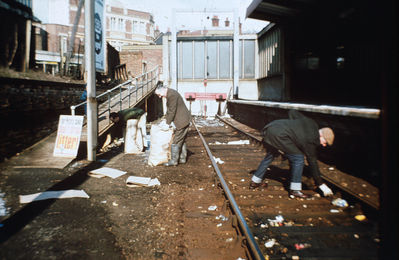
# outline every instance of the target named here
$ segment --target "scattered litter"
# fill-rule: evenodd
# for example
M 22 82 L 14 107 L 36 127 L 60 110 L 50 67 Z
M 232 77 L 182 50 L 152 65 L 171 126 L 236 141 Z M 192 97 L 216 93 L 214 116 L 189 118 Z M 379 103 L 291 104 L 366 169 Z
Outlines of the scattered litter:
M 339 213 L 340 211 L 336 209 L 331 209 L 330 212 L 333 213 Z
M 233 242 L 233 238 L 228 238 L 227 237 L 226 242 Z
M 241 179 L 241 182 L 245 182 L 245 179 Z
M 216 205 L 211 205 L 213 206 L 209 206 L 208 209 L 210 211 L 214 211 L 218 208 L 217 207 Z
M 105 167 L 103 167 L 89 172 L 88 175 L 97 178 L 109 177 L 114 179 L 123 175 L 127 173 L 126 172 L 111 168 Z
M 89 198 L 88 194 L 85 191 L 81 190 L 64 190 L 62 191 L 49 191 L 43 192 L 27 195 L 21 195 L 19 196 L 20 200 L 20 203 L 29 203 L 33 201 L 37 201 L 49 199 L 59 199 L 77 197 L 85 198 Z
M 243 145 L 250 144 L 249 140 L 240 140 L 236 141 L 230 141 L 226 143 L 221 142 L 217 141 L 216 141 L 213 143 L 209 143 L 209 145 Z
M 299 260 L 300 259 L 299 256 L 292 256 L 292 260 Z
M 275 239 L 270 239 L 264 244 L 266 248 L 271 248 L 275 245 L 276 241 Z
M 126 185 L 129 187 L 148 187 L 158 185 L 160 185 L 160 183 L 158 179 L 157 178 L 153 179 L 147 177 L 129 176 L 126 181 Z
M 155 179 L 151 179 L 151 180 L 148 186 L 151 186 L 149 187 L 154 186 L 160 186 L 161 185 L 158 179 L 156 177 Z
M 200 191 L 204 190 L 204 188 L 199 188 Z
M 311 244 L 307 243 L 297 243 L 293 246 L 295 246 L 296 250 L 300 250 L 304 249 L 312 247 L 311 246 Z
M 261 228 L 267 228 L 269 226 L 266 224 L 261 224 Z
M 284 222 L 285 226 L 290 227 L 290 226 L 294 226 L 295 222 L 291 221 L 286 222 L 285 223 Z
M 249 140 L 241 140 L 237 141 L 230 141 L 226 144 L 231 145 L 237 145 L 246 144 L 250 144 Z
M 127 186 L 131 187 L 144 186 L 148 186 L 149 182 L 150 182 L 151 178 L 147 177 L 141 177 L 133 176 L 129 176 L 126 181 Z
M 220 215 L 215 217 L 217 220 L 226 221 L 228 220 L 228 217 L 225 217 L 224 215 Z
M 115 202 L 113 202 L 112 205 L 114 206 L 118 206 L 119 204 Z
M 284 219 L 283 216 L 279 215 L 278 215 L 274 218 L 276 219 L 268 219 L 269 223 L 269 225 L 275 227 L 282 226 L 283 224 Z
M 240 258 L 235 259 L 238 260 L 247 260 L 244 258 L 238 257 Z
M 100 202 L 103 204 L 106 204 L 108 202 L 105 200 Z
M 216 225 L 218 226 L 216 227 L 221 227 L 222 225 L 222 223 L 220 223 Z
M 337 199 L 334 199 L 331 203 L 336 206 L 341 207 L 348 207 L 348 204 L 346 200 L 339 198 L 335 198 Z
M 366 220 L 366 216 L 364 215 L 357 215 L 356 214 L 355 219 L 359 221 L 363 221 Z
M 220 164 L 224 164 L 224 161 L 219 158 L 214 157 L 215 162 Z
M 334 167 L 329 167 L 328 169 L 331 171 L 335 170 L 334 169 Z

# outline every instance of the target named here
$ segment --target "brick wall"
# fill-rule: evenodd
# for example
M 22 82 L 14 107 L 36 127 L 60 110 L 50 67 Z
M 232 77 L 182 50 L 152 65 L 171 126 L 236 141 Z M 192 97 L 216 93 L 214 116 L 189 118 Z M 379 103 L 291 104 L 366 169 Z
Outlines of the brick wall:
M 154 45 L 149 45 L 147 46 L 127 46 L 127 50 L 122 50 L 119 55 L 120 55 L 120 60 L 121 64 L 125 63 L 127 71 L 132 73 L 133 77 L 139 75 L 143 73 L 142 69 L 144 60 L 147 64 L 147 71 L 151 70 L 157 66 L 161 67 L 160 68 L 160 72 L 162 72 L 162 46 Z
M 84 89 L 85 84 L 78 84 L 51 82 L 46 83 L 45 81 L 9 79 L 2 79 L 0 83 L 1 87 L 0 90 L 0 115 L 3 116 L 11 113 L 23 111 L 35 111 L 56 110 L 69 109 L 70 106 L 81 102 L 79 99 Z
M 123 64 L 125 63 L 127 72 L 129 72 L 130 71 L 133 77 L 137 76 L 141 74 L 142 74 L 142 70 L 143 52 L 141 51 L 131 51 L 125 52 L 121 51 L 119 55 L 120 55 L 120 63 Z

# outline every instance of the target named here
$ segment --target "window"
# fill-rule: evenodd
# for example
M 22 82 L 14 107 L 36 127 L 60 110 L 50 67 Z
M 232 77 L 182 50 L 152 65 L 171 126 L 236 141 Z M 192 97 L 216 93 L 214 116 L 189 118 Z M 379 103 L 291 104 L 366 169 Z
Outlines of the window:
M 255 41 L 253 40 L 240 40 L 239 47 L 239 59 L 240 57 L 239 64 L 239 77 L 242 78 L 254 78 L 255 76 Z
M 111 30 L 116 30 L 116 18 L 115 17 L 111 17 Z
M 230 49 L 230 41 L 220 41 L 219 44 L 219 78 L 223 79 L 227 79 L 230 78 L 230 58 L 231 54 Z
M 245 40 L 244 43 L 244 78 L 254 78 L 255 76 L 255 41 L 253 40 Z
M 193 72 L 193 61 L 192 57 L 193 55 L 192 48 L 193 50 L 192 45 L 193 45 L 191 41 L 190 42 L 186 41 L 188 42 L 182 42 L 182 78 L 187 79 L 188 79 L 192 78 Z
M 194 44 L 194 78 L 197 79 L 201 79 L 205 78 L 205 48 L 205 43 L 202 41 L 195 41 Z
M 124 20 L 121 18 L 119 18 L 118 21 L 118 30 L 120 31 L 124 31 Z
M 206 78 L 211 79 L 233 79 L 233 40 L 203 40 L 177 41 L 177 61 L 178 79 L 202 79 Z M 239 72 L 240 78 L 255 78 L 255 40 L 249 39 L 239 41 Z
M 145 34 L 146 33 L 145 30 L 145 26 L 144 22 L 140 22 L 140 26 L 139 31 L 140 34 Z
M 207 44 L 207 78 L 212 79 L 216 79 L 217 77 L 217 42 L 215 41 L 208 41 Z

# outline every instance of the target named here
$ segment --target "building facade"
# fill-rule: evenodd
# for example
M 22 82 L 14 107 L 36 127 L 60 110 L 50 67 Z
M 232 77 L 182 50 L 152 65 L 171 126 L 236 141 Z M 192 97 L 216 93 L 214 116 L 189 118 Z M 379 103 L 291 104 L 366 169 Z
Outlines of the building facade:
M 106 2 L 106 8 L 105 12 L 106 18 L 106 39 L 113 47 L 119 51 L 122 51 L 122 46 L 138 44 L 143 45 L 154 44 L 154 23 L 152 14 L 145 12 L 133 10 L 125 7 L 119 1 L 111 0 Z
M 226 105 L 226 100 L 235 96 L 239 98 L 256 100 L 258 96 L 257 82 L 256 79 L 258 75 L 257 54 L 258 50 L 256 34 L 242 34 L 238 24 L 235 28 L 233 22 L 233 17 L 223 16 L 221 20 L 218 15 L 208 16 L 210 25 L 206 26 L 204 30 L 181 30 L 176 35 L 176 72 L 175 76 L 172 68 L 174 43 L 173 35 L 164 38 L 163 47 L 164 53 L 163 74 L 162 76 L 171 87 L 176 87 L 177 91 L 186 99 L 186 105 L 190 107 L 192 115 L 198 115 L 207 116 L 216 114 L 223 111 Z M 239 60 L 235 65 L 234 59 Z M 175 77 L 176 84 L 173 83 Z
M 33 0 L 33 12 L 43 23 L 35 23 L 36 43 L 36 62 L 44 71 L 56 73 L 63 69 L 63 65 L 66 59 L 68 51 L 73 44 L 72 55 L 70 63 L 72 69 L 77 67 L 82 64 L 83 60 L 84 46 L 84 4 L 78 0 Z M 106 18 L 104 27 L 107 42 L 119 52 L 123 46 L 137 44 L 150 44 L 154 43 L 154 23 L 152 15 L 148 13 L 125 8 L 123 4 L 116 0 L 105 0 L 104 14 Z M 72 44 L 71 40 L 75 22 L 77 22 L 75 38 Z M 106 68 L 106 74 L 111 73 L 112 68 Z M 81 9 L 79 21 L 76 20 L 80 8 Z

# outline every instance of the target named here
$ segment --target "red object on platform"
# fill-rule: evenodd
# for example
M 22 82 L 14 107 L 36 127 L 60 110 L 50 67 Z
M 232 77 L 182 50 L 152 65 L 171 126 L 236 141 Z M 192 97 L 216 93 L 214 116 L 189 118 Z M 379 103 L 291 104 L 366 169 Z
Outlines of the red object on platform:
M 192 101 L 195 100 L 213 100 L 222 101 L 226 100 L 227 95 L 225 94 L 227 93 L 214 93 L 196 92 L 186 92 L 185 95 L 186 100 Z

